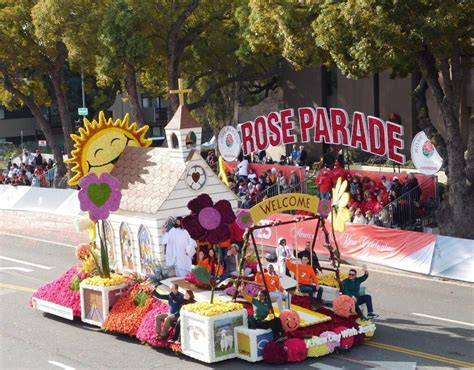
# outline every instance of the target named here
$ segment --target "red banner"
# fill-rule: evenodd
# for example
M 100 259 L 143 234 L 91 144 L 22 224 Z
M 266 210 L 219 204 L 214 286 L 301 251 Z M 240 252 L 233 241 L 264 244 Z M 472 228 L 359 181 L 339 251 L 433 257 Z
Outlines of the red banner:
M 335 232 L 341 254 L 341 258 L 369 262 L 420 273 L 429 273 L 433 251 L 437 236 L 431 234 L 391 229 L 369 225 L 347 224 L 344 233 Z M 307 241 L 312 241 L 318 220 L 313 220 L 284 225 L 265 228 L 255 232 L 256 242 L 263 245 L 276 247 L 278 238 L 282 237 L 286 239 L 288 246 L 302 250 Z M 317 235 L 315 250 L 317 254 L 328 255 L 328 251 L 324 246 L 324 235 L 321 229 Z M 266 217 L 260 224 L 270 223 L 275 220 L 288 221 L 295 217 L 284 213 Z M 326 221 L 326 227 L 330 233 L 332 242 L 331 226 L 330 221 Z

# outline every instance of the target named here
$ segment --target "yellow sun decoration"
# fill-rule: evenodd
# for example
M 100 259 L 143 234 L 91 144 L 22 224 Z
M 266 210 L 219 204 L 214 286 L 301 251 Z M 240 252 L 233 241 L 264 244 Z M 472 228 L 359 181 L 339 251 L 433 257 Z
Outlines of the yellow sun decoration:
M 93 120 L 91 123 L 88 119 L 84 118 L 84 127 L 79 128 L 78 134 L 72 134 L 71 137 L 74 142 L 74 148 L 69 159 L 65 160 L 65 163 L 73 164 L 71 171 L 75 173 L 73 177 L 69 180 L 69 185 L 77 185 L 80 178 L 92 172 L 98 175 L 105 172 L 111 172 L 115 164 L 126 147 L 147 147 L 153 142 L 145 137 L 149 127 L 145 126 L 138 129 L 136 123 L 129 124 L 129 116 L 127 113 L 122 120 L 118 119 L 114 121 L 110 118 L 106 120 L 104 113 L 100 111 L 99 116 L 99 121 Z

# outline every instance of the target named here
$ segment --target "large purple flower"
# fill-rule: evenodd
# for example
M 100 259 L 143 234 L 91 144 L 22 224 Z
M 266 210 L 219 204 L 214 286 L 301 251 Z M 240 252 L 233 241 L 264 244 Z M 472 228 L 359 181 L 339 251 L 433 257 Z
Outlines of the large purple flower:
M 196 240 L 206 240 L 212 244 L 217 244 L 229 239 L 231 235 L 229 229 L 229 225 L 235 221 L 236 217 L 232 209 L 230 202 L 226 200 L 220 200 L 214 204 L 211 198 L 206 194 L 202 194 L 197 197 L 188 203 L 188 207 L 191 211 L 191 215 L 187 216 L 183 219 L 183 227 L 189 232 L 191 237 Z
M 108 218 L 110 212 L 115 211 L 119 209 L 121 199 L 120 184 L 119 180 L 108 173 L 102 173 L 99 177 L 94 173 L 89 173 L 89 174 L 80 179 L 78 183 L 81 188 L 78 195 L 80 203 L 80 210 L 89 212 L 89 216 L 92 221 L 104 220 Z

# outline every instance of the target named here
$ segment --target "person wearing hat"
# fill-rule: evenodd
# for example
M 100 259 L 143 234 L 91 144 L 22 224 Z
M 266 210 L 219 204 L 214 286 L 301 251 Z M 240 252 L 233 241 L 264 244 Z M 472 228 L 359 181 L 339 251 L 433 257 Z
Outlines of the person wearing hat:
M 287 246 L 285 238 L 279 238 L 278 241 L 278 245 L 276 249 L 277 261 L 277 272 L 280 277 L 284 276 L 285 275 L 289 275 L 289 273 L 286 267 L 286 258 L 293 255 L 291 249 Z
M 337 181 L 340 177 L 343 181 L 346 177 L 346 171 L 342 167 L 340 162 L 338 161 L 337 160 L 334 164 L 334 168 L 330 171 L 334 185 Z
M 320 198 L 323 199 L 330 199 L 331 195 L 331 191 L 333 184 L 332 175 L 331 177 L 330 170 L 326 168 L 322 168 L 321 172 L 315 179 L 315 184 L 319 187 L 320 193 Z
M 403 186 L 400 182 L 398 177 L 396 176 L 395 175 L 392 179 L 392 183 L 391 190 L 395 192 L 396 198 L 400 197 L 402 193 Z

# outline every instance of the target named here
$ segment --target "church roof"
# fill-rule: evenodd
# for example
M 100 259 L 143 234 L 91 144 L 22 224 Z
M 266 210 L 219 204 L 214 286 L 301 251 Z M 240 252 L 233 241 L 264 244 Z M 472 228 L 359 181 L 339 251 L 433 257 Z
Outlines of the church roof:
M 162 205 L 174 189 L 186 167 L 185 161 L 170 160 L 168 148 L 161 148 L 127 147 L 120 157 L 111 173 L 114 176 L 118 178 L 121 183 L 122 200 L 121 201 L 120 210 L 135 212 L 156 214 Z
M 169 129 L 176 130 L 182 129 L 201 128 L 201 124 L 196 120 L 193 117 L 189 111 L 185 106 L 181 105 L 179 107 L 174 115 L 165 128 L 165 129 Z

